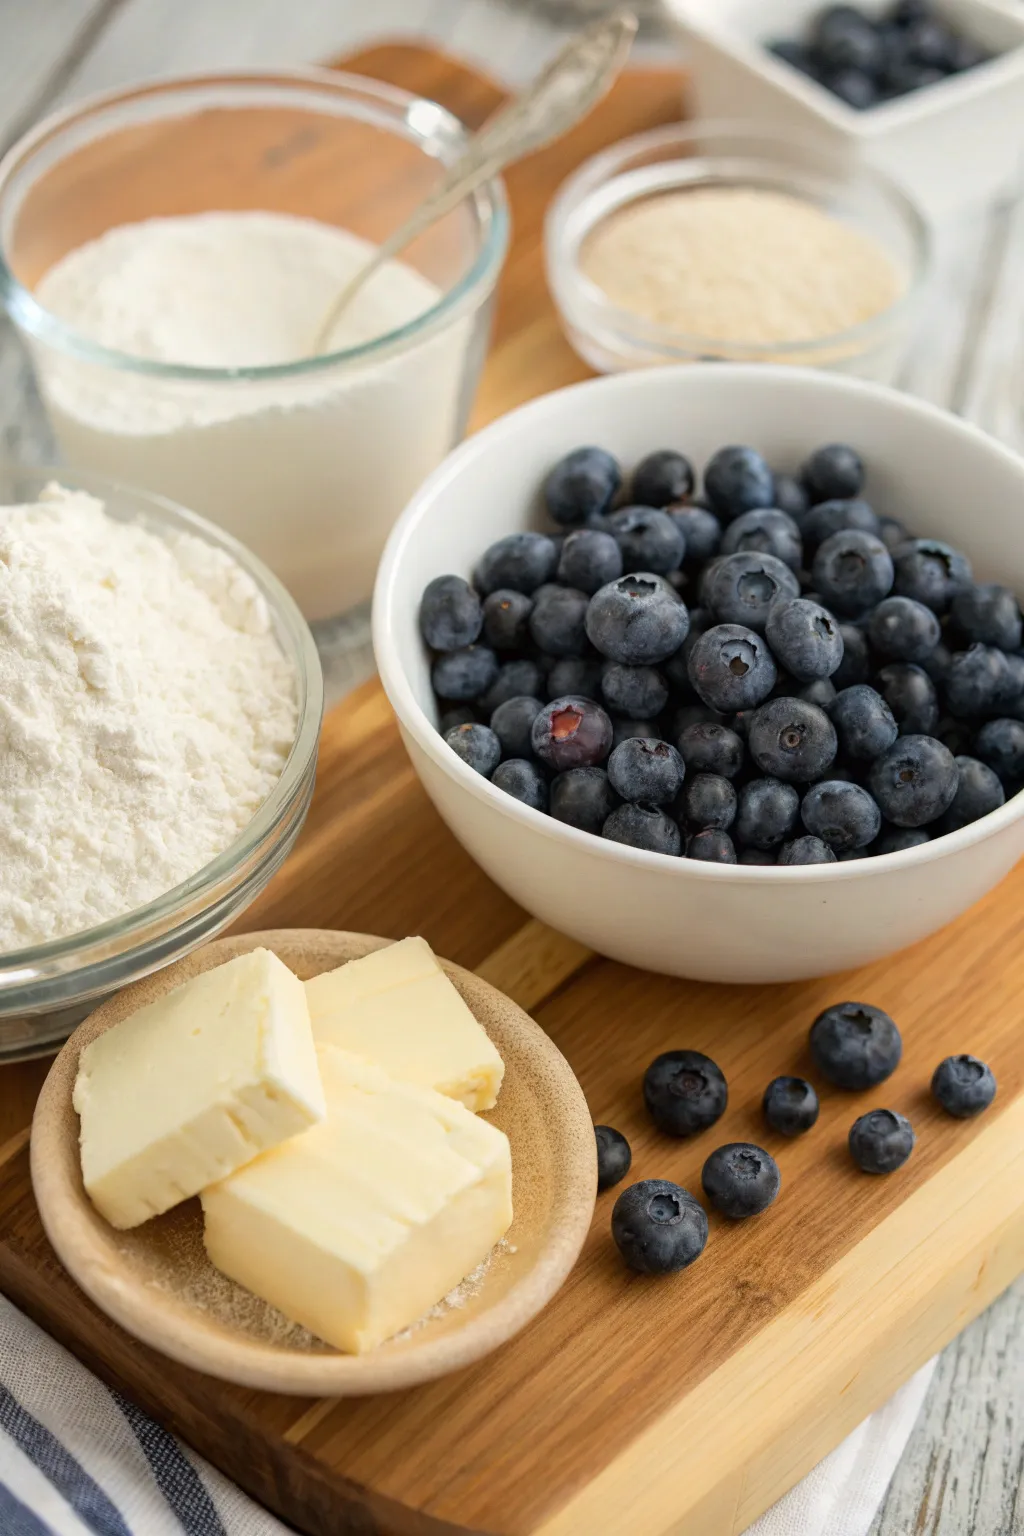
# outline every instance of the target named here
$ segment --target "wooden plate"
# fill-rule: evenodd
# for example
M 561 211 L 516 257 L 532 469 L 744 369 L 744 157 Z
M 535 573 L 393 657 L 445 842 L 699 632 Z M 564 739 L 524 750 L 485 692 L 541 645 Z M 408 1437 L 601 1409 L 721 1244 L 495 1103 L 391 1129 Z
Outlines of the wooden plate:
M 341 1355 L 217 1272 L 204 1255 L 200 1202 L 191 1201 L 129 1232 L 116 1231 L 95 1211 L 82 1186 L 73 1088 L 81 1051 L 92 1039 L 133 1011 L 198 973 L 260 945 L 270 948 L 304 980 L 390 942 L 361 934 L 287 928 L 219 940 L 107 1000 L 74 1033 L 56 1059 L 39 1097 L 31 1131 L 31 1168 L 34 1191 L 47 1236 L 67 1269 L 96 1305 L 134 1336 L 179 1362 L 240 1385 L 302 1395 L 355 1396 L 409 1387 L 467 1365 L 492 1351 L 519 1331 L 554 1296 L 574 1264 L 591 1223 L 596 1189 L 596 1155 L 592 1123 L 582 1091 L 564 1058 L 540 1028 L 515 1003 L 471 973 L 442 961 L 445 970 L 497 1047 L 507 1067 L 498 1105 L 486 1116 L 507 1133 L 512 1149 L 514 1222 L 480 1279 L 461 1288 L 457 1305 L 446 1305 L 424 1322 L 364 1356 Z

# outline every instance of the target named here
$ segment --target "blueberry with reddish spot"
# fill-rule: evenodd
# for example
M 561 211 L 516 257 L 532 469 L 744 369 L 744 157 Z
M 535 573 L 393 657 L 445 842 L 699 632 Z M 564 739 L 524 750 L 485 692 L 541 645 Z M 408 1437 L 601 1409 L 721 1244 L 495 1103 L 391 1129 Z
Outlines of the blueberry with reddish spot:
M 721 1214 L 732 1220 L 745 1219 L 763 1212 L 777 1198 L 781 1183 L 781 1175 L 775 1159 L 765 1150 L 753 1144 L 736 1142 L 717 1148 L 707 1159 L 702 1170 L 702 1186 L 707 1197 Z
M 532 751 L 545 762 L 560 772 L 570 769 L 598 765 L 608 756 L 612 741 L 612 723 L 606 712 L 592 701 L 580 696 L 569 696 L 549 702 L 536 716 L 531 733 Z
M 877 1085 L 893 1074 L 901 1059 L 902 1043 L 899 1031 L 890 1016 L 875 1006 L 856 1002 L 844 1002 L 823 1010 L 813 1023 L 810 1033 L 810 1048 L 816 1067 L 828 1081 L 845 1091 L 860 1091 Z
M 630 1145 L 626 1137 L 612 1127 L 604 1125 L 595 1125 L 595 1135 L 597 1150 L 598 1176 L 597 1188 L 600 1193 L 617 1184 L 628 1174 L 632 1161 Z
M 520 650 L 526 643 L 528 638 L 528 621 L 533 605 L 532 597 L 511 589 L 500 588 L 488 594 L 483 603 L 483 624 L 482 635 L 485 644 L 496 651 Z
M 643 1096 L 645 1105 L 656 1128 L 665 1134 L 681 1137 L 695 1135 L 713 1125 L 725 1111 L 728 1099 L 727 1081 L 715 1062 L 698 1051 L 676 1050 L 659 1054 L 648 1067 L 643 1078 Z
M 445 739 L 447 744 L 466 765 L 488 779 L 501 760 L 501 744 L 495 733 L 486 726 L 476 723 L 459 725 L 447 733 Z
M 652 1179 L 642 1181 L 627 1188 L 618 1198 L 613 1209 L 611 1225 L 613 1239 L 627 1265 L 639 1273 L 655 1275 L 678 1272 L 698 1260 L 706 1245 L 708 1232 L 707 1216 L 700 1204 L 682 1187 L 669 1181 Z
M 738 862 L 735 845 L 728 833 L 715 829 L 705 828 L 693 834 L 686 846 L 686 857 L 694 860 L 732 865 Z

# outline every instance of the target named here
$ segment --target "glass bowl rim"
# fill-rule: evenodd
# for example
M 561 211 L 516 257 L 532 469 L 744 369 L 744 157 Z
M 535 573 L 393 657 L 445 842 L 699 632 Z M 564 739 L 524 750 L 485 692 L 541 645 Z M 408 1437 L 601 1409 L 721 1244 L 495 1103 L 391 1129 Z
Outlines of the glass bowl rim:
M 18 328 L 69 356 L 121 372 L 155 377 L 169 381 L 214 384 L 247 383 L 305 378 L 332 369 L 369 362 L 403 348 L 456 317 L 478 292 L 492 289 L 504 260 L 510 237 L 510 219 L 503 181 L 495 176 L 466 198 L 477 208 L 481 232 L 480 247 L 467 271 L 426 310 L 393 330 L 352 347 L 284 363 L 252 367 L 214 368 L 144 358 L 97 343 L 47 310 L 14 273 L 8 261 L 0 228 L 0 301 Z M 297 95 L 331 95 L 338 103 L 359 99 L 392 112 L 396 123 L 409 124 L 410 110 L 425 105 L 455 146 L 466 141 L 467 127 L 445 106 L 370 77 L 318 66 L 296 66 L 278 69 L 258 68 L 192 72 L 160 77 L 92 94 L 44 117 L 10 146 L 0 159 L 0 205 L 18 168 L 51 136 L 58 136 L 95 113 L 103 114 L 142 98 L 161 99 L 221 87 L 229 94 L 239 87 L 274 87 Z M 424 154 L 424 136 L 414 130 L 408 139 Z
M 600 288 L 584 275 L 578 264 L 579 243 L 568 248 L 564 232 L 568 217 L 620 172 L 622 163 L 638 153 L 716 139 L 745 140 L 755 159 L 762 148 L 816 149 L 808 138 L 791 132 L 764 129 L 745 119 L 707 119 L 671 124 L 630 136 L 590 157 L 562 184 L 545 217 L 545 239 L 552 290 L 567 319 L 605 346 L 617 342 L 627 347 L 642 345 L 683 361 L 701 353 L 707 360 L 793 362 L 814 366 L 815 355 L 834 348 L 851 349 L 851 355 L 870 346 L 875 333 L 882 331 L 917 303 L 931 266 L 933 243 L 929 225 L 911 197 L 894 180 L 873 166 L 858 162 L 855 175 L 873 185 L 894 208 L 909 237 L 913 254 L 905 288 L 890 306 L 854 326 L 819 337 L 789 342 L 747 342 L 740 338 L 709 337 L 671 329 L 611 303 Z M 638 200 L 630 196 L 615 206 L 614 213 Z M 712 144 L 704 158 L 713 161 L 719 153 Z M 599 226 L 606 214 L 588 226 L 586 234 Z M 584 305 L 585 315 L 578 314 L 576 303 Z
M 253 581 L 289 643 L 285 656 L 294 668 L 298 706 L 294 740 L 279 778 L 250 821 L 224 851 L 187 878 L 149 902 L 91 927 L 45 943 L 0 953 L 0 1011 L 8 992 L 112 960 L 111 945 L 124 957 L 149 940 L 151 926 L 156 922 L 164 935 L 186 902 L 194 904 L 217 896 L 217 887 L 237 873 L 287 815 L 303 788 L 318 747 L 324 700 L 322 669 L 312 634 L 294 599 L 270 570 L 237 539 L 210 521 L 167 498 L 70 465 L 39 465 L 0 455 L 0 477 L 33 477 L 42 485 L 51 480 L 101 496 L 113 493 L 135 502 L 148 516 L 149 525 L 194 535 L 228 553 Z

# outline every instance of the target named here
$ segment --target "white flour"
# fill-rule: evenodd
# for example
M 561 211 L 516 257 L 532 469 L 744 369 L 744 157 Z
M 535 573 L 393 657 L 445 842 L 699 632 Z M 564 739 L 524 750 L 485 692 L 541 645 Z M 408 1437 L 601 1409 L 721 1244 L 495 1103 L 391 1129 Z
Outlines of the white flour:
M 83 363 L 34 344 L 41 383 L 62 449 L 71 461 L 165 494 L 219 522 L 255 551 L 285 582 L 310 620 L 338 614 L 369 597 L 377 561 L 390 526 L 419 483 L 450 449 L 462 425 L 464 367 L 473 329 L 470 317 L 385 360 L 273 381 L 180 383 Z M 146 359 L 211 368 L 238 368 L 292 363 L 308 354 L 319 323 L 344 282 L 367 258 L 373 247 L 348 232 L 286 214 L 226 211 L 119 226 L 67 255 L 44 275 L 38 289 L 39 301 L 80 333 L 110 348 Z M 340 319 L 332 344 L 339 349 L 369 341 L 412 320 L 438 301 L 439 289 L 403 262 L 391 262 L 366 286 Z
M 293 672 L 274 638 L 266 605 L 250 579 L 229 556 L 189 534 L 165 539 L 137 525 L 116 522 L 94 498 L 53 486 L 36 505 L 0 508 L 0 953 L 65 936 L 140 906 L 192 875 L 233 841 L 278 779 L 294 739 L 297 713 Z

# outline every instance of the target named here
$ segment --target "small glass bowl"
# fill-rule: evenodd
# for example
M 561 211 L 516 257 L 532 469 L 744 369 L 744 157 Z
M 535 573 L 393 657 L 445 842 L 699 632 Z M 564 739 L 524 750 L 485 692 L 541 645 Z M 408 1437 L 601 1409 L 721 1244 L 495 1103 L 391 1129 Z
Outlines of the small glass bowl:
M 35 294 L 42 277 L 69 252 L 121 225 L 212 212 L 268 212 L 305 218 L 343 230 L 376 247 L 422 202 L 466 144 L 466 129 L 442 106 L 367 78 L 312 68 L 195 75 L 150 82 L 88 99 L 37 124 L 0 162 L 0 298 L 26 343 L 61 453 L 70 463 L 170 497 L 224 527 L 251 548 L 287 586 L 309 622 L 326 623 L 348 614 L 351 646 L 367 639 L 365 613 L 379 556 L 392 523 L 418 485 L 463 435 L 486 349 L 493 294 L 507 248 L 509 224 L 502 182 L 492 180 L 467 197 L 405 251 L 400 260 L 437 290 L 420 314 L 384 334 L 337 351 L 268 366 L 221 368 L 173 364 L 103 347 L 46 309 Z M 323 313 L 315 296 L 310 306 L 310 348 Z M 141 425 L 131 408 L 140 391 L 148 405 Z
M 546 217 L 545 240 L 548 281 L 571 345 L 592 368 L 604 373 L 677 362 L 720 361 L 770 362 L 814 367 L 891 383 L 899 372 L 909 344 L 929 258 L 927 225 L 906 195 L 883 175 L 866 167 L 850 168 L 825 148 L 739 123 L 677 124 L 629 138 L 587 161 L 563 186 Z M 850 224 L 882 246 L 905 276 L 906 286 L 894 305 L 847 331 L 809 341 L 757 343 L 683 334 L 616 306 L 581 270 L 580 259 L 585 243 L 598 226 L 631 204 L 667 193 L 710 187 L 760 188 L 795 196 Z
M 284 587 L 247 549 L 214 525 L 171 502 L 108 482 L 101 477 L 60 468 L 44 469 L 0 461 L 0 506 L 34 501 L 51 480 L 96 495 L 115 519 L 138 522 L 160 535 L 181 531 L 197 536 L 228 553 L 253 581 L 268 605 L 278 643 L 295 671 L 298 710 L 295 740 L 279 780 L 244 831 L 223 853 L 185 881 L 144 906 L 95 927 L 45 944 L 0 955 L 0 1063 L 53 1052 L 102 996 L 168 964 L 214 936 L 250 906 L 289 854 L 305 819 L 313 789 L 323 704 L 323 683 L 319 660 L 310 630 Z

